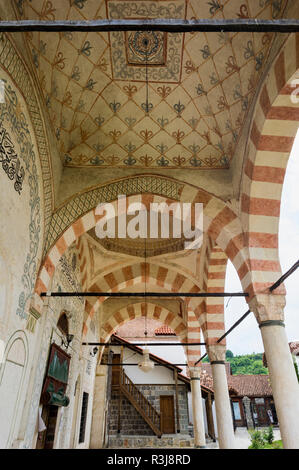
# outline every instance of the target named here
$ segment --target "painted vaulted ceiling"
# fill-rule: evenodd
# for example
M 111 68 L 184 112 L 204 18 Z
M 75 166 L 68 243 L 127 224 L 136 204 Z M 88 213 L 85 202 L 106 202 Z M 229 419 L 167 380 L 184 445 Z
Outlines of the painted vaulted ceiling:
M 207 33 L 169 34 L 157 32 L 75 33 L 36 33 L 26 33 L 36 75 L 40 83 L 64 166 L 76 167 L 89 166 L 108 167 L 217 169 L 228 168 L 233 157 L 249 107 L 268 57 L 273 35 L 248 33 Z M 19 19 L 57 20 L 61 19 L 78 20 L 112 18 L 197 18 L 280 18 L 283 14 L 287 0 L 166 0 L 156 1 L 134 0 L 17 0 L 15 3 Z M 148 77 L 148 102 L 146 98 L 146 73 Z

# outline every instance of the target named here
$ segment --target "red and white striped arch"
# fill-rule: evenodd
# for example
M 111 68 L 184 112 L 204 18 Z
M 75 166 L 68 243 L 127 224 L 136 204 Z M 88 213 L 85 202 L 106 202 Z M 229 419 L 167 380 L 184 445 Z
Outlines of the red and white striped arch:
M 155 303 L 149 302 L 135 302 L 124 307 L 118 310 L 111 315 L 111 313 L 105 315 L 104 312 L 103 323 L 101 329 L 101 342 L 107 342 L 110 337 L 120 326 L 126 322 L 142 316 L 154 319 L 160 321 L 174 330 L 178 338 L 182 341 L 184 341 L 186 337 L 186 323 L 180 316 L 161 306 Z
M 278 252 L 278 237 L 281 195 L 287 163 L 299 122 L 299 105 L 291 102 L 291 94 L 295 91 L 290 82 L 299 66 L 299 34 L 291 34 L 277 56 L 261 90 L 256 106 L 247 149 L 247 158 L 244 170 L 241 195 L 242 225 L 244 226 L 245 240 L 248 247 L 248 262 L 244 266 L 244 261 L 240 259 L 236 267 L 239 275 L 250 294 L 264 290 L 281 276 L 281 270 Z M 282 295 L 285 291 L 282 286 L 274 292 Z
M 186 185 L 181 194 L 181 202 L 202 202 L 204 205 L 204 229 L 209 235 L 224 251 L 234 264 L 236 260 L 248 269 L 248 258 L 244 241 L 241 223 L 236 213 L 221 200 L 205 192 Z M 41 292 L 45 292 L 49 289 L 54 272 L 59 260 L 68 248 L 73 243 L 83 234 L 87 232 L 95 226 L 100 217 L 95 215 L 95 208 L 81 217 L 69 226 L 61 235 L 49 251 L 44 261 L 41 265 L 35 288 L 35 295 L 33 301 L 37 310 L 41 312 L 42 306 L 42 302 L 40 296 Z M 135 196 L 129 196 L 127 199 L 128 203 L 135 201 L 139 201 L 147 205 L 152 201 L 157 202 L 164 202 L 171 203 L 176 201 L 149 194 Z M 114 206 L 117 208 L 116 201 Z
M 127 288 L 137 286 L 146 287 L 148 291 L 154 286 L 160 288 L 165 292 L 184 292 L 193 293 L 200 292 L 199 285 L 195 279 L 191 279 L 183 273 L 166 266 L 152 263 L 139 262 L 132 265 L 129 264 L 110 272 L 103 273 L 94 280 L 93 284 L 88 287 L 88 290 L 92 292 L 120 292 Z M 106 297 L 100 297 L 93 302 L 89 299 L 86 303 L 85 316 L 84 320 L 83 333 L 86 336 L 91 319 L 99 307 L 100 304 L 106 300 Z M 198 299 L 193 298 L 184 299 L 189 306 L 195 309 L 198 304 Z

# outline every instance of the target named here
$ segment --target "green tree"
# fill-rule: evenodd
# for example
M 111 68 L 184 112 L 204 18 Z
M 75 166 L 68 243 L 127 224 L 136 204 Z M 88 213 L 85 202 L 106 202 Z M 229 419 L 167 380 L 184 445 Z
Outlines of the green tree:
M 233 358 L 234 356 L 233 352 L 231 350 L 227 350 L 226 353 L 226 359 Z

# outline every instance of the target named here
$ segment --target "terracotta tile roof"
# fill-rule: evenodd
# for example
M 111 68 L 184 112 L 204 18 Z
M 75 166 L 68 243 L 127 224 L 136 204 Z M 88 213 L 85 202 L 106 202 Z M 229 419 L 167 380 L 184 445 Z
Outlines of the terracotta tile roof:
M 230 364 L 225 362 L 228 381 L 229 392 L 234 395 L 239 396 L 259 397 L 272 396 L 273 394 L 268 375 L 231 375 Z M 213 390 L 213 380 L 212 375 L 211 364 L 203 363 L 202 366 L 201 380 L 201 384 Z
M 238 396 L 260 397 L 271 396 L 273 395 L 272 389 L 270 384 L 269 375 L 232 375 L 228 377 L 228 383 L 232 393 Z
M 289 345 L 291 353 L 295 355 L 299 355 L 299 341 L 293 341 L 295 342 L 290 342 Z
M 164 325 L 160 327 L 155 329 L 155 335 L 157 336 L 166 335 L 168 336 L 172 335 L 176 336 L 176 333 L 169 327 L 165 325 Z

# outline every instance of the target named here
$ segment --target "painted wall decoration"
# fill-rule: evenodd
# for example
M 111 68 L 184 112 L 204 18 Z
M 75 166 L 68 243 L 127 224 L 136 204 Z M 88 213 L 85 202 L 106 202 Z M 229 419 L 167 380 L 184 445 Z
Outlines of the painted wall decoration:
M 7 169 L 10 179 L 15 178 L 14 188 L 20 195 L 23 181 L 29 185 L 30 189 L 30 199 L 29 203 L 30 219 L 28 229 L 29 239 L 28 250 L 24 267 L 22 279 L 23 290 L 19 296 L 17 311 L 16 312 L 22 319 L 27 317 L 25 310 L 34 288 L 37 271 L 37 257 L 41 235 L 41 210 L 40 191 L 38 179 L 37 158 L 26 115 L 16 89 L 3 77 L 2 79 L 5 85 L 5 103 L 0 104 L 0 123 L 1 153 L 2 163 Z M 12 142 L 12 138 L 18 145 L 18 158 Z M 7 155 L 5 161 L 3 155 Z M 27 178 L 24 181 L 25 173 Z M 12 163 L 7 163 L 9 159 Z
M 228 169 L 234 155 L 255 93 L 267 62 L 274 35 L 269 33 L 260 35 L 249 33 L 204 33 L 172 34 L 137 32 L 89 33 L 85 35 L 78 33 L 46 33 L 26 34 L 34 70 L 44 92 L 44 101 L 52 123 L 63 165 L 70 167 L 133 168 L 191 169 L 195 171 L 207 169 Z M 188 0 L 118 0 L 67 2 L 62 6 L 61 1 L 52 0 L 45 2 L 19 2 L 18 17 L 38 20 L 113 18 L 212 18 L 216 15 L 225 18 L 280 18 L 283 14 L 287 0 L 276 1 L 264 0 L 252 2 L 245 0 L 210 1 Z M 148 56 L 149 100 L 145 100 L 145 60 Z

